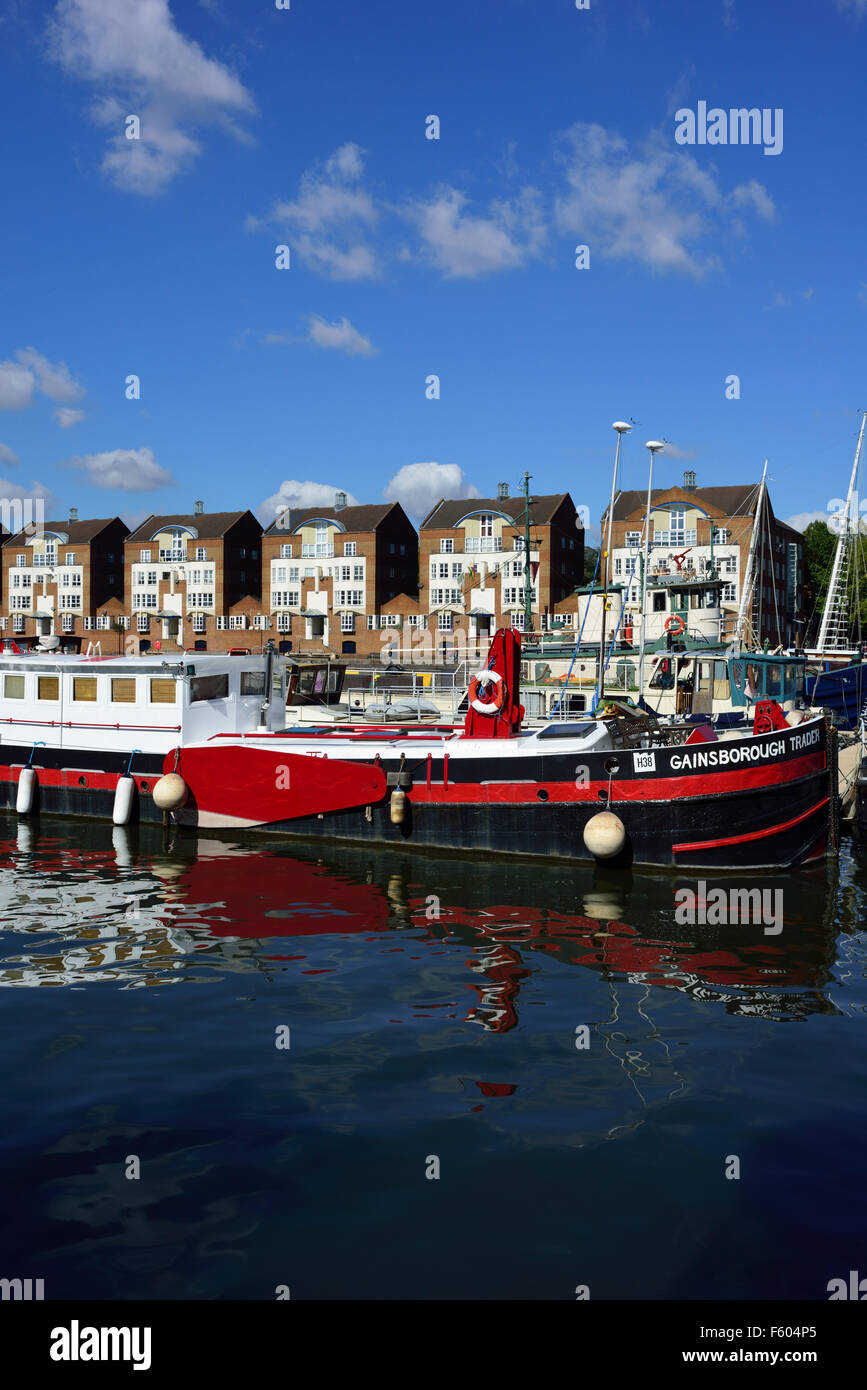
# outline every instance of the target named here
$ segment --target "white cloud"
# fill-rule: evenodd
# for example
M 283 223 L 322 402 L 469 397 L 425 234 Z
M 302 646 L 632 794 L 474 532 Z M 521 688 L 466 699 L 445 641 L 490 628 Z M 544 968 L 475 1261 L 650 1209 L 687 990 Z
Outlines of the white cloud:
M 286 238 L 291 250 L 309 268 L 334 280 L 351 280 L 374 277 L 377 272 L 376 258 L 367 238 L 380 217 L 369 194 L 357 184 L 363 172 L 363 153 L 357 145 L 349 142 L 339 148 L 324 164 L 303 173 L 296 199 L 277 203 L 263 224 L 278 229 Z M 255 229 L 263 225 L 257 218 L 247 218 L 247 227 Z
M 691 154 L 670 149 L 654 134 L 634 154 L 623 137 L 596 124 L 577 124 L 565 133 L 561 157 L 569 190 L 555 199 L 555 215 L 559 229 L 611 258 L 636 260 L 656 271 L 681 273 L 698 277 L 720 266 L 719 255 L 701 250 L 700 244 L 719 239 L 722 230 L 731 222 L 733 208 L 750 208 L 766 219 L 773 215 L 773 203 L 763 186 L 753 181 L 724 194 L 714 173 L 706 172 Z
M 670 442 L 666 441 L 663 453 L 664 457 L 684 461 L 694 461 L 698 456 L 695 450 L 691 449 L 682 449 Z
M 476 216 L 465 211 L 466 197 L 461 191 L 445 186 L 429 201 L 416 201 L 403 208 L 404 216 L 416 226 L 422 239 L 422 255 L 449 278 L 472 278 L 489 273 L 515 268 L 540 252 L 547 237 L 538 192 L 527 187 L 513 200 L 490 202 L 487 216 Z
M 20 460 L 10 447 L 0 442 L 0 464 L 15 465 L 19 464 Z
M 344 316 L 338 323 L 330 323 L 316 315 L 311 315 L 308 320 L 309 328 L 309 339 L 319 346 L 343 351 L 351 355 L 373 356 L 378 351 L 373 346 L 369 337 L 362 335 Z
M 735 29 L 738 27 L 735 13 L 735 0 L 722 0 L 722 16 L 724 27 L 731 29 Z
M 56 402 L 70 403 L 79 400 L 85 393 L 85 389 L 78 383 L 74 381 L 65 363 L 60 362 L 53 364 L 33 347 L 18 350 L 16 357 L 27 368 L 33 372 L 38 382 L 39 390 L 50 399 Z
M 79 400 L 85 393 L 85 388 L 73 379 L 65 362 L 53 363 L 33 347 L 16 350 L 16 361 L 8 360 L 0 363 L 0 409 L 19 411 L 29 408 L 33 403 L 34 395 L 38 392 L 57 403 L 70 403 Z
M 82 456 L 76 456 L 70 461 L 72 466 L 83 470 L 91 484 L 102 489 L 116 489 L 133 492 L 144 492 L 171 485 L 174 481 L 170 473 L 158 464 L 150 448 L 118 449 Z
M 763 185 L 756 180 L 752 180 L 745 184 L 737 185 L 732 191 L 730 197 L 732 203 L 738 207 L 752 207 L 755 212 L 765 220 L 772 220 L 777 212 L 772 199 Z
M 59 510 L 58 500 L 49 487 L 35 480 L 29 487 L 14 483 L 6 479 L 0 479 L 0 506 L 18 501 L 25 502 L 29 500 L 41 499 L 44 504 L 44 518 L 50 518 L 52 512 Z
M 240 137 L 233 117 L 256 111 L 252 97 L 225 65 L 207 57 L 198 44 L 179 33 L 166 0 L 137 0 L 133 4 L 109 0 L 60 0 L 49 26 L 50 53 L 71 75 L 92 84 L 98 92 L 91 113 L 96 122 L 114 129 L 101 165 L 104 172 L 117 187 L 144 195 L 158 194 L 195 159 L 202 148 L 189 130 L 214 123 Z M 126 139 L 125 117 L 135 114 L 141 119 L 140 139 Z
M 383 498 L 400 502 L 410 517 L 423 518 L 440 498 L 453 499 L 480 497 L 478 489 L 464 480 L 463 470 L 456 464 L 440 464 L 436 462 L 420 462 L 403 466 L 390 480 L 383 491 Z
M 804 532 L 809 524 L 816 521 L 827 523 L 830 515 L 827 511 L 821 510 L 798 513 L 784 519 L 787 525 L 800 532 Z
M 276 515 L 288 507 L 297 508 L 308 508 L 316 506 L 333 507 L 336 493 L 341 490 L 346 492 L 348 505 L 357 505 L 357 498 L 344 488 L 310 480 L 304 481 L 290 479 L 282 481 L 277 492 L 265 499 L 256 510 L 264 525 L 270 525 Z
M 858 19 L 867 13 L 867 0 L 837 0 L 837 7 L 839 11 L 853 10 Z
M 0 409 L 14 411 L 26 409 L 32 404 L 36 383 L 36 379 L 32 372 L 18 363 L 6 360 L 0 363 Z
M 55 411 L 55 416 L 60 427 L 64 429 L 68 428 L 86 418 L 85 412 L 80 410 L 71 409 L 66 407 L 60 407 Z

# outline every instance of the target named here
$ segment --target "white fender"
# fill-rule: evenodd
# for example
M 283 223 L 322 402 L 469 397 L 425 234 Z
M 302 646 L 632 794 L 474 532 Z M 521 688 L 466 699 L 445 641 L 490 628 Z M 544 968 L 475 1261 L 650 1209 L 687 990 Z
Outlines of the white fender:
M 119 776 L 116 786 L 113 808 L 113 825 L 118 826 L 123 826 L 128 824 L 132 816 L 136 783 L 134 778 L 128 774 Z
M 18 784 L 16 799 L 16 810 L 18 814 L 25 815 L 29 814 L 33 808 L 37 784 L 37 778 L 35 769 L 31 767 L 25 767 L 21 772 Z

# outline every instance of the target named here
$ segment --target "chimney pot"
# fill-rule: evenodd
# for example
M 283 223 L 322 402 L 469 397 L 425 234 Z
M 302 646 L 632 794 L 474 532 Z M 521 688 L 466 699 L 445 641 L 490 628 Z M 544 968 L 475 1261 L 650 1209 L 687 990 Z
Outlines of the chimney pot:
M 74 507 L 70 507 L 69 512 L 69 522 L 78 522 L 78 510 Z
M 194 511 L 196 515 L 203 515 L 204 511 L 204 504 L 202 500 L 196 500 L 194 506 Z
M 686 470 L 683 475 L 683 488 L 686 490 L 692 491 L 696 490 L 696 474 L 694 470 Z
M 505 500 L 509 498 L 509 486 L 508 482 L 500 482 L 498 485 L 498 491 L 497 495 L 499 500 Z
M 344 509 L 347 504 L 347 494 L 343 491 L 339 491 L 335 493 L 334 510 L 338 511 Z

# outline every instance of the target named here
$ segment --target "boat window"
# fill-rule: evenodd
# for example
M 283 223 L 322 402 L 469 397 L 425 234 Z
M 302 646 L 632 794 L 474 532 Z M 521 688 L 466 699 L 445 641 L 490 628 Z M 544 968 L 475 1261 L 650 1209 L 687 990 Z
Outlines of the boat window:
M 135 678 L 111 678 L 111 702 L 116 703 L 134 703 L 136 698 L 136 685 Z
M 765 676 L 765 693 L 768 697 L 777 699 L 781 696 L 782 690 L 782 665 L 779 663 L 766 663 Z
M 263 695 L 265 691 L 265 673 L 263 670 L 242 671 L 240 691 L 241 695 Z
M 666 605 L 666 596 L 665 591 L 658 591 L 653 593 L 653 611 L 657 612 L 661 611 L 665 611 Z
M 59 697 L 59 676 L 38 676 L 38 700 L 58 701 Z
M 299 682 L 299 688 L 301 694 L 308 695 L 312 693 L 314 677 L 316 673 L 314 669 L 301 670 Z
M 174 704 L 176 700 L 176 684 L 174 678 L 150 678 L 150 702 L 156 704 Z
M 97 677 L 73 677 L 73 701 L 80 701 L 95 702 L 97 698 Z
M 325 668 L 319 668 L 316 672 L 314 687 L 314 694 L 320 694 L 325 690 L 327 679 L 327 672 Z
M 228 673 L 224 673 L 193 678 L 190 682 L 190 703 L 228 698 L 229 690 L 229 680 Z
M 787 663 L 785 667 L 785 688 L 786 698 L 793 699 L 803 694 L 803 667 L 797 663 Z
M 23 699 L 25 695 L 25 679 L 24 675 L 18 675 L 8 674 L 5 676 L 4 691 L 5 698 L 10 699 Z

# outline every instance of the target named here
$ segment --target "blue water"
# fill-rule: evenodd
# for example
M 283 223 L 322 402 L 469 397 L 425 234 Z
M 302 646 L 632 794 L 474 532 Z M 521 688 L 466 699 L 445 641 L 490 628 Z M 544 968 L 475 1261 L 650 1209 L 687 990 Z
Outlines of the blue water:
M 689 879 L 347 849 L 325 859 L 318 848 L 250 840 L 204 840 L 61 821 L 22 825 L 0 818 L 0 997 L 5 1045 L 0 1136 L 0 1277 L 45 1278 L 45 1297 L 271 1299 L 285 1285 L 293 1298 L 570 1298 L 585 1284 L 592 1298 L 825 1298 L 828 1280 L 867 1268 L 864 1111 L 867 1075 L 864 908 L 867 874 L 845 845 L 839 867 L 738 883 L 784 893 L 781 933 L 748 921 L 717 927 L 676 923 L 674 892 Z

